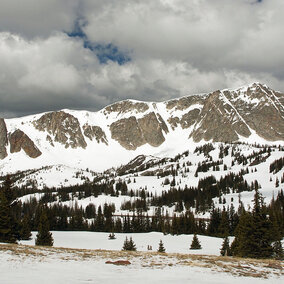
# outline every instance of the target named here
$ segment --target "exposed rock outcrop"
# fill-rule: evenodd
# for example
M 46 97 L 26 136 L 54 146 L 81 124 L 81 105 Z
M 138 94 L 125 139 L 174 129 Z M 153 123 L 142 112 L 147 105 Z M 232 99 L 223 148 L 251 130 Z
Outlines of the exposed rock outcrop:
M 129 265 L 132 263 L 130 261 L 126 260 L 118 260 L 116 261 L 108 261 L 104 262 L 107 264 L 120 265 Z
M 184 129 L 188 128 L 194 124 L 195 124 L 197 120 L 199 117 L 201 111 L 199 111 L 201 110 L 196 108 L 192 110 L 191 110 L 183 115 L 181 118 L 181 119 L 177 117 L 173 116 L 168 119 L 169 124 L 170 124 L 172 129 L 174 130 L 178 125 L 181 125 L 182 129 Z
M 134 150 L 139 147 L 147 143 L 155 147 L 160 146 L 165 140 L 163 135 L 163 131 L 168 132 L 167 126 L 161 116 L 157 117 L 155 113 L 152 112 L 137 120 L 134 116 L 124 119 L 119 120 L 115 122 L 110 125 L 110 129 L 112 136 L 112 138 L 119 142 L 123 147 L 129 150 Z
M 141 146 L 146 143 L 141 130 L 138 124 L 137 120 L 134 116 L 130 116 L 132 117 L 122 119 L 115 122 L 110 125 L 110 129 L 112 137 L 112 139 L 114 139 L 119 142 L 121 146 L 122 146 L 128 150 L 134 150 L 138 147 Z
M 77 118 L 70 114 L 63 111 L 56 112 L 52 112 L 44 114 L 40 119 L 34 121 L 35 128 L 41 131 L 48 131 L 49 135 L 54 137 L 54 141 L 63 144 L 67 148 L 71 146 L 72 148 L 76 148 L 80 147 L 85 148 L 87 145 L 81 130 L 80 124 Z
M 218 91 L 211 93 L 205 102 L 204 106 L 201 112 L 195 128 L 189 137 L 193 137 L 194 141 L 198 142 L 203 139 L 206 141 L 213 139 L 213 142 L 227 142 L 234 141 L 238 140 L 238 133 L 246 137 L 250 136 L 250 131 L 245 123 L 239 115 L 236 110 L 229 102 L 220 91 Z
M 261 84 L 253 84 L 244 92 L 232 92 L 226 91 L 223 93 L 227 96 L 229 100 L 233 102 L 237 109 L 240 115 L 251 129 L 255 130 L 258 135 L 266 140 L 271 141 L 284 140 L 284 112 L 283 103 L 281 103 L 281 98 L 283 101 L 284 94 L 279 93 L 274 91 L 270 89 L 266 86 Z
M 118 102 L 108 106 L 104 109 L 104 113 L 106 114 L 108 113 L 115 112 L 119 114 L 122 114 L 133 111 L 136 111 L 136 113 L 142 113 L 148 110 L 149 108 L 148 104 L 143 102 L 137 102 L 129 100 L 125 100 L 125 101 Z
M 170 100 L 166 102 L 166 108 L 169 110 L 185 110 L 192 106 L 193 105 L 203 105 L 204 103 L 204 102 L 208 96 L 207 94 L 203 95 L 194 95 L 177 99 Z
M 8 144 L 7 130 L 5 120 L 2 118 L 0 118 L 0 158 L 1 160 L 8 156 L 7 152 L 6 147 Z
M 99 143 L 101 142 L 106 144 L 107 146 L 108 144 L 108 142 L 105 134 L 101 127 L 97 126 L 92 126 L 88 124 L 84 124 L 83 127 L 84 135 L 90 139 L 91 141 L 95 138 L 98 144 Z
M 45 145 L 50 144 L 55 149 L 62 144 L 67 148 L 86 148 L 88 139 L 89 147 L 96 147 L 96 143 L 112 144 L 108 133 L 111 132 L 111 138 L 115 140 L 123 147 L 128 150 L 135 150 L 139 147 L 148 144 L 153 147 L 157 147 L 164 143 L 168 136 L 174 137 L 176 132 L 178 137 L 186 136 L 192 138 L 194 142 L 206 141 L 223 142 L 238 141 L 243 138 L 248 138 L 253 132 L 268 141 L 284 141 L 284 94 L 275 91 L 262 84 L 256 83 L 239 89 L 218 91 L 208 94 L 188 96 L 160 103 L 150 103 L 127 100 L 110 105 L 98 113 L 62 111 L 46 113 L 32 122 L 35 128 L 42 132 L 36 132 L 37 145 Z M 8 140 L 12 142 L 11 152 L 16 152 L 23 149 L 32 157 L 39 156 L 40 152 L 33 143 L 25 134 L 18 131 L 8 137 L 7 129 L 22 129 L 23 123 L 25 128 L 30 126 L 30 118 L 24 118 L 23 121 L 0 119 L 0 160 L 7 156 L 7 150 Z M 169 146 L 174 148 L 173 141 L 169 138 Z M 184 130 L 182 135 L 177 131 L 177 127 Z M 84 121 L 81 126 L 79 121 Z M 171 135 L 165 135 L 170 131 Z M 258 136 L 254 136 L 256 142 Z
M 155 113 L 151 112 L 142 118 L 138 120 L 138 124 L 140 128 L 145 141 L 152 146 L 157 147 L 161 145 L 165 140 L 165 139 L 162 131 L 164 127 L 165 132 L 168 132 L 167 125 L 166 127 L 165 123 L 160 116 L 161 121 L 163 122 L 159 122 L 157 117 Z
M 10 146 L 10 152 L 13 153 L 19 152 L 22 150 L 24 150 L 27 155 L 32 158 L 36 158 L 40 156 L 42 154 L 40 150 L 36 147 L 33 141 L 22 131 L 18 129 L 11 134 L 9 138 Z

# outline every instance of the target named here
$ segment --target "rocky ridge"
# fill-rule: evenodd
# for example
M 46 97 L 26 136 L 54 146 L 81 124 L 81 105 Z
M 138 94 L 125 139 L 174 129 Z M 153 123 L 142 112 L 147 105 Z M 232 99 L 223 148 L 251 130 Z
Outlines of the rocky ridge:
M 83 135 L 81 129 L 78 119 L 72 115 L 67 113 L 63 111 L 57 112 L 52 112 L 44 114 L 40 119 L 34 121 L 34 125 L 37 130 L 47 132 L 49 136 L 48 140 L 53 144 L 53 141 L 58 142 L 62 144 L 67 148 L 70 147 L 75 148 L 80 147 L 85 148 L 87 145 Z M 49 135 L 53 135 L 53 140 L 51 136 Z
M 9 155 L 6 148 L 10 143 L 10 152 L 14 153 L 23 149 L 29 157 L 38 158 L 43 151 L 54 151 L 59 144 L 68 149 L 95 149 L 100 144 L 106 152 L 112 147 L 114 142 L 119 143 L 122 149 L 130 151 L 135 151 L 144 145 L 149 145 L 154 149 L 168 143 L 168 137 L 182 130 L 186 135 L 187 139 L 192 139 L 193 143 L 202 141 L 225 142 L 230 142 L 248 138 L 252 135 L 257 135 L 266 141 L 284 141 L 284 94 L 273 90 L 265 85 L 259 83 L 255 83 L 248 86 L 232 90 L 218 90 L 208 94 L 196 95 L 189 96 L 158 103 L 128 100 L 115 103 L 98 112 L 89 112 L 84 115 L 78 112 L 66 110 L 51 112 L 34 116 L 28 125 L 19 119 L 15 123 L 10 120 L 0 119 L 0 159 L 4 159 Z
M 24 150 L 27 155 L 32 158 L 36 158 L 40 156 L 42 154 L 40 150 L 36 147 L 33 141 L 22 131 L 18 129 L 11 134 L 9 138 L 10 146 L 10 152 L 12 153 L 16 153 L 22 151 L 20 150 Z
M 6 146 L 8 145 L 7 130 L 5 120 L 2 118 L 0 118 L 0 159 L 4 159 L 8 155 L 7 153 Z

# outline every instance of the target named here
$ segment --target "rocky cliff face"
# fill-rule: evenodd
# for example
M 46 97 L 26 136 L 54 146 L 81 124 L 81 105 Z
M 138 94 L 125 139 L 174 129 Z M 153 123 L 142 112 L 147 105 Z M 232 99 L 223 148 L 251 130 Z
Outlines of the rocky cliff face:
M 108 145 L 108 141 L 104 132 L 101 127 L 97 126 L 92 126 L 88 124 L 84 124 L 83 127 L 84 135 L 90 139 L 91 141 L 95 138 L 98 144 L 99 143 L 104 143 L 107 145 Z
M 97 149 L 101 151 L 111 151 L 113 139 L 125 149 L 133 151 L 146 144 L 156 148 L 166 143 L 165 148 L 175 148 L 175 134 L 178 139 L 191 139 L 195 142 L 205 141 L 222 142 L 229 142 L 247 138 L 254 134 L 268 141 L 284 141 L 284 94 L 275 91 L 262 84 L 257 83 L 245 87 L 233 90 L 220 90 L 207 94 L 189 96 L 158 103 L 127 100 L 110 105 L 98 112 L 90 112 L 62 111 L 52 112 L 37 116 L 31 122 L 29 118 L 24 119 L 24 123 L 19 119 L 9 124 L 9 120 L 0 119 L 0 159 L 4 159 L 7 155 L 6 147 L 8 143 L 7 135 L 10 135 L 11 152 L 16 152 L 23 148 L 30 157 L 36 157 L 41 154 L 32 141 L 28 138 L 29 132 L 27 125 L 31 124 L 32 137 L 36 137 L 37 145 L 53 153 L 60 143 L 67 148 L 78 149 L 91 149 L 90 153 L 98 153 Z M 25 133 L 16 131 L 12 134 L 7 133 L 11 129 L 22 129 L 23 124 Z M 121 148 L 115 146 L 116 152 Z M 183 141 L 185 146 L 187 141 Z M 100 148 L 96 148 L 100 144 Z
M 165 140 L 163 133 L 163 131 L 167 133 L 168 129 L 164 121 L 160 115 L 158 117 L 154 112 L 150 112 L 141 118 L 137 119 L 133 116 L 126 119 L 122 119 L 115 122 L 111 124 L 110 129 L 112 138 L 119 142 L 123 147 L 129 150 L 134 150 L 138 147 L 143 145 L 147 143 L 154 147 L 160 146 Z
M 76 148 L 80 147 L 84 149 L 87 145 L 81 130 L 80 124 L 77 118 L 72 115 L 67 113 L 63 111 L 57 112 L 52 112 L 45 114 L 39 119 L 34 122 L 35 128 L 41 131 L 47 131 L 49 135 L 47 138 L 52 145 L 53 143 L 52 136 L 54 141 L 63 144 L 67 148 L 69 147 Z
M 6 147 L 8 145 L 7 130 L 5 120 L 2 118 L 0 118 L 0 158 L 1 160 L 8 156 L 7 152 Z
M 283 105 L 280 100 L 284 95 L 273 91 L 264 85 L 258 84 L 253 84 L 247 88 L 234 91 L 224 90 L 226 91 L 218 91 L 211 93 L 205 101 L 203 108 L 196 122 L 194 130 L 190 135 L 197 142 L 203 139 L 207 141 L 211 139 L 216 142 L 237 141 L 240 135 L 244 137 L 249 137 L 252 133 L 252 129 L 258 135 L 268 141 L 273 141 L 284 140 L 284 112 Z
M 136 111 L 134 112 L 139 113 L 147 111 L 149 108 L 148 104 L 143 102 L 139 102 L 128 100 L 124 101 L 118 102 L 106 107 L 104 110 L 104 113 L 107 114 L 113 113 L 122 114 L 129 112 Z
M 212 139 L 215 142 L 229 142 L 238 140 L 238 134 L 247 137 L 251 134 L 247 126 L 244 122 L 239 116 L 237 111 L 220 91 L 217 91 L 209 95 L 209 96 L 205 102 L 203 107 L 196 121 L 195 129 L 193 131 L 190 135 L 194 140 L 194 141 L 198 142 L 203 139 L 207 141 Z
M 36 147 L 33 141 L 22 131 L 18 129 L 11 134 L 9 138 L 10 146 L 10 152 L 13 153 L 19 152 L 22 150 L 24 150 L 27 155 L 32 158 L 36 158 L 40 156 L 42 154 L 40 150 Z
M 279 93 L 274 91 L 270 89 L 266 86 L 261 84 L 253 84 L 251 88 L 247 88 L 246 92 L 242 94 L 240 91 L 234 92 L 224 92 L 233 103 L 236 107 L 240 115 L 250 128 L 256 131 L 259 136 L 269 141 L 275 141 L 284 139 L 284 114 L 283 101 L 281 104 L 281 99 L 283 100 L 284 94 Z M 244 95 L 244 99 L 242 99 Z

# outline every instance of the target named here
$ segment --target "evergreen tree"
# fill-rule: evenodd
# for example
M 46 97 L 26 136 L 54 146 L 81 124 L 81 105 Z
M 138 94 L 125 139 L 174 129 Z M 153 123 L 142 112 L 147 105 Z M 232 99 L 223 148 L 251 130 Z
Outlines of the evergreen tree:
M 164 245 L 162 241 L 163 240 L 160 240 L 159 245 L 158 252 L 163 253 L 165 253 L 165 250 Z
M 13 232 L 12 227 L 11 217 L 9 213 L 10 213 L 9 206 L 8 202 L 3 190 L 1 188 L 0 193 L 0 242 L 16 243 L 16 239 Z
M 273 228 L 271 220 L 268 219 L 266 210 L 263 205 L 263 199 L 260 193 L 256 189 L 254 199 L 254 205 L 252 213 L 250 213 L 243 211 L 242 215 L 240 216 L 240 220 L 235 233 L 235 239 L 231 247 L 233 254 L 234 255 L 242 257 L 261 258 L 268 258 L 272 256 L 273 252 L 272 244 L 273 240 Z
M 7 175 L 3 184 L 3 186 L 4 194 L 6 198 L 9 205 L 9 206 L 13 203 L 14 199 L 14 194 L 12 188 L 12 183 L 11 179 L 9 175 Z
M 21 224 L 20 237 L 23 240 L 30 240 L 31 238 L 31 228 L 30 230 L 29 222 L 27 217 L 26 215 L 23 219 Z
M 218 235 L 222 237 L 226 237 L 224 236 L 228 235 L 230 229 L 229 218 L 228 212 L 224 209 L 221 214 L 221 218 L 219 227 L 218 228 Z
M 194 234 L 193 239 L 191 244 L 190 249 L 200 249 L 202 248 L 200 243 L 196 234 Z
M 95 225 L 96 231 L 102 232 L 103 230 L 104 232 L 104 227 L 105 223 L 104 218 L 102 211 L 101 205 L 99 205 L 98 209 L 98 213 L 95 220 Z
M 231 251 L 228 237 L 227 235 L 224 239 L 222 246 L 220 250 L 220 254 L 223 256 L 231 256 Z
M 53 239 L 52 235 L 49 231 L 49 225 L 47 215 L 44 209 L 43 209 L 41 213 L 40 220 L 39 219 L 38 233 L 36 237 L 35 243 L 36 245 L 45 246 L 53 246 Z
M 284 259 L 284 253 L 282 245 L 281 240 L 278 240 L 273 243 L 273 255 L 275 259 L 282 260 Z
M 126 238 L 124 242 L 124 244 L 122 250 L 132 251 L 136 251 L 136 246 L 132 239 L 132 238 L 131 236 L 129 241 L 127 237 Z

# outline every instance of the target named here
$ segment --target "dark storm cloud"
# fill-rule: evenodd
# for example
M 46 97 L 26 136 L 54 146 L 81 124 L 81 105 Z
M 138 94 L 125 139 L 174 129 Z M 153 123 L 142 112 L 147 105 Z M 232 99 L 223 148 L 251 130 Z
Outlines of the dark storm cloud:
M 283 16 L 284 4 L 282 0 L 259 1 L 253 0 L 196 0 L 192 1 L 176 0 L 94 0 L 66 0 L 56 1 L 30 0 L 22 1 L 10 0 L 0 2 L 0 115 L 7 117 L 63 108 L 85 109 L 96 110 L 115 101 L 128 98 L 159 101 L 188 94 L 211 91 L 218 88 L 235 87 L 256 81 L 261 81 L 278 90 L 284 90 L 284 68 L 283 64 L 284 52 L 283 30 L 284 22 Z
M 19 34 L 25 37 L 30 38 L 36 36 L 42 36 L 40 37 L 48 36 L 55 31 L 71 31 L 80 8 L 80 1 L 76 0 L 26 0 L 22 1 L 16 0 L 2 0 L 0 4 L 0 31 L 8 31 L 12 33 Z

